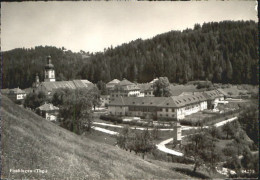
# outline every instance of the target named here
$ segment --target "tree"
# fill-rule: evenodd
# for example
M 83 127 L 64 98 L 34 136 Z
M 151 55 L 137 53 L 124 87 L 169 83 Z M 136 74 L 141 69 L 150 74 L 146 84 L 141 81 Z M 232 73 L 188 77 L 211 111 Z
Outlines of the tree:
M 222 126 L 222 130 L 225 134 L 226 132 L 226 138 L 227 140 L 230 134 L 231 136 L 234 135 L 234 130 L 235 130 L 231 123 L 226 123 L 226 124 Z
M 96 86 L 95 86 L 89 90 L 88 93 L 93 97 L 92 102 L 94 110 L 101 105 L 100 92 Z
M 253 140 L 255 145 L 258 147 L 259 136 L 258 135 L 259 130 L 258 117 L 258 109 L 257 105 L 253 105 L 253 104 L 243 110 L 238 119 L 239 123 L 241 124 L 241 128 L 245 131 L 249 138 Z
M 124 127 L 117 137 L 116 139 L 117 141 L 117 145 L 121 148 L 127 150 L 127 141 L 129 134 L 130 130 L 128 126 L 124 126 Z
M 117 144 L 123 149 L 133 151 L 137 154 L 138 153 L 142 153 L 142 158 L 144 159 L 145 154 L 148 152 L 152 151 L 155 147 L 152 136 L 148 130 L 147 128 L 145 131 L 139 131 L 133 130 L 135 131 L 130 131 L 128 127 L 124 127 L 117 138 Z
M 47 101 L 47 97 L 45 93 L 41 91 L 37 92 L 36 93 L 34 92 L 28 94 L 25 98 L 24 103 L 24 107 L 25 107 L 28 108 L 26 107 L 33 109 L 31 110 L 35 110 L 38 107 L 42 105 L 43 103 Z
M 171 96 L 170 88 L 170 84 L 168 78 L 166 77 L 158 77 L 160 78 L 156 81 L 155 82 L 153 86 L 154 90 L 154 92 L 153 92 L 156 97 L 167 97 Z
M 82 133 L 86 130 L 86 131 L 90 131 L 92 123 L 93 118 L 92 109 L 94 102 L 95 97 L 93 93 L 92 94 L 93 89 L 88 90 L 84 89 L 78 89 L 74 90 L 70 89 L 60 89 L 55 92 L 53 98 L 54 96 L 53 102 L 55 102 L 58 106 L 60 109 L 60 114 L 59 112 L 61 126 L 77 134 L 81 134 Z
M 159 128 L 156 126 L 155 126 L 152 131 L 151 134 L 153 139 L 158 139 L 160 134 L 159 133 Z
M 204 163 L 210 172 L 212 171 L 214 172 L 217 164 L 221 159 L 221 154 L 222 153 L 217 150 L 215 142 L 216 142 L 216 138 L 214 138 L 204 130 L 202 129 L 197 133 L 192 135 L 188 137 L 188 142 L 184 147 L 184 154 L 189 157 L 192 157 L 194 160 L 194 167 L 193 172 L 196 172 L 197 168 L 203 165 Z
M 108 93 L 108 89 L 107 91 L 106 84 L 102 81 L 98 81 L 97 83 L 97 87 L 99 90 L 101 95 L 107 95 Z

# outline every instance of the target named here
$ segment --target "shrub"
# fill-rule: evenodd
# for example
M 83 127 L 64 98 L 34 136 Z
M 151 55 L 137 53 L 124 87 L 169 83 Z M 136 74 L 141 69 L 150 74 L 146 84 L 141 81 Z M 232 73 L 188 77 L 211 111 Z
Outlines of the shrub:
M 114 116 L 108 115 L 102 115 L 101 114 L 100 119 L 107 121 L 110 121 L 116 123 L 122 123 L 122 121 L 123 123 L 122 118 Z

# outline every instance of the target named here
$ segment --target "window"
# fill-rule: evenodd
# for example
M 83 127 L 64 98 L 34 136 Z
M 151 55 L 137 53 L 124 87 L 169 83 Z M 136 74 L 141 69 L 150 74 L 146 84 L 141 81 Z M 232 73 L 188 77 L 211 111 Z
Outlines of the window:
M 168 108 L 166 108 L 166 112 L 168 112 Z
M 166 114 L 166 117 L 168 117 L 168 114 Z
M 162 116 L 162 114 L 159 115 Z
M 174 112 L 174 108 L 172 108 L 172 112 Z

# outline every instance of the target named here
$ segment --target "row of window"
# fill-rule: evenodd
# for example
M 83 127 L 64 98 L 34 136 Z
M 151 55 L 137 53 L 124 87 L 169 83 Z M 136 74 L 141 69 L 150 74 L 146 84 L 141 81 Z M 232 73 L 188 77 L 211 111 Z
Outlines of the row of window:
M 175 112 L 175 109 L 173 108 L 166 108 L 165 109 L 166 112 L 169 112 L 170 110 L 171 109 L 171 113 L 172 112 Z M 159 111 L 163 111 L 164 109 L 164 108 L 160 108 Z
M 168 117 L 170 117 L 167 113 L 165 116 Z M 175 116 L 174 113 L 171 117 L 176 117 Z M 164 115 L 160 114 L 160 118 L 161 117 Z
M 136 111 L 149 112 L 153 112 L 157 109 L 156 108 L 152 107 L 131 107 L 130 105 L 129 110 L 130 111 Z

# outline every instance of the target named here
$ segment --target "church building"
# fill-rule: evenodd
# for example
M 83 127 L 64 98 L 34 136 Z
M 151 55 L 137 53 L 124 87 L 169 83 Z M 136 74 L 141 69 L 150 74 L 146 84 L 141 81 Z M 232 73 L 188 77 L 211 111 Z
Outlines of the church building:
M 44 81 L 42 82 L 39 81 L 39 77 L 37 73 L 36 78 L 34 85 L 33 83 L 34 92 L 35 91 L 42 91 L 46 93 L 46 95 L 51 96 L 52 96 L 55 91 L 56 90 L 60 88 L 78 89 L 83 88 L 81 89 L 86 89 L 88 90 L 94 86 L 94 84 L 87 80 L 81 80 L 63 81 L 56 81 L 55 76 L 55 70 L 54 66 L 51 61 L 51 56 L 48 56 L 47 59 L 47 63 L 44 68 Z

